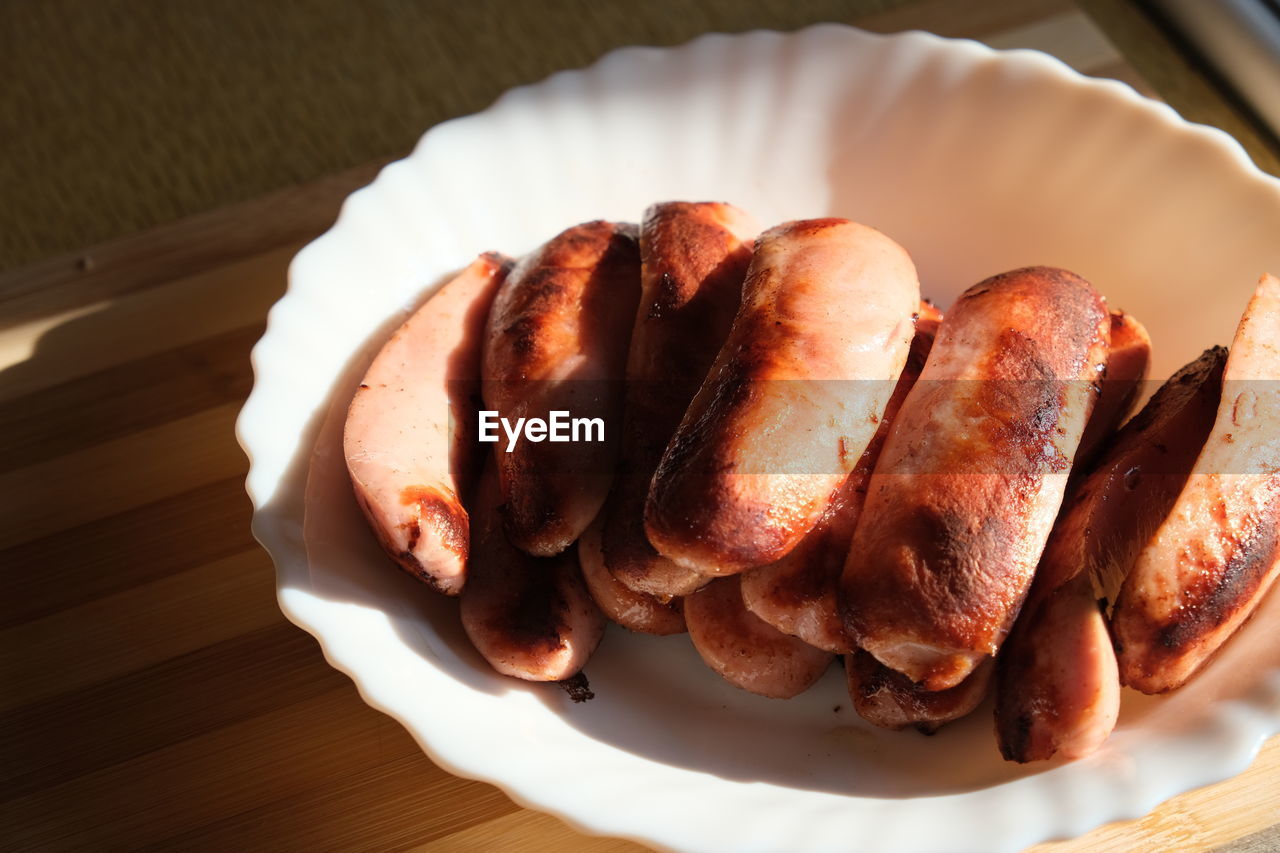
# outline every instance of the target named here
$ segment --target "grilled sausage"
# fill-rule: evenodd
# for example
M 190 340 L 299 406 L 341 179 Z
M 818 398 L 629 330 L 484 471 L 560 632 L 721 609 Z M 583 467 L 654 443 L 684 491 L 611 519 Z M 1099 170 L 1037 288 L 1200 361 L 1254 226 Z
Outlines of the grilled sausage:
M 895 730 L 913 727 L 926 734 L 935 733 L 942 725 L 968 715 L 982 702 L 990 688 L 994 668 L 993 661 L 987 660 L 955 687 L 939 691 L 927 691 L 904 675 L 882 664 L 866 651 L 858 650 L 845 657 L 847 686 L 854 708 L 862 718 L 880 727 Z
M 847 630 L 860 647 L 931 691 L 954 687 L 998 650 L 1021 605 L 1063 495 L 1068 471 L 1095 396 L 1094 386 L 1107 354 L 1111 321 L 1103 300 L 1085 280 L 1064 270 L 1034 266 L 995 276 L 967 290 L 948 313 L 920 378 L 903 403 L 876 466 L 841 581 L 840 600 Z
M 519 440 L 509 453 L 502 442 L 494 447 L 504 499 L 505 528 L 513 544 L 536 557 L 561 553 L 576 540 L 599 511 L 613 477 L 628 337 L 639 293 L 639 256 L 634 226 L 595 221 L 567 229 L 517 264 L 498 293 L 488 320 L 483 360 L 483 391 L 486 408 L 515 424 L 519 418 L 548 418 L 550 411 L 564 411 L 574 418 L 602 419 L 604 427 L 603 441 L 562 442 Z
M 1088 466 L 1106 440 L 1131 411 L 1149 367 L 1151 348 L 1151 342 L 1145 327 L 1132 315 L 1114 309 L 1111 313 L 1111 334 L 1105 374 L 1098 400 L 1088 421 L 1075 458 L 1074 469 L 1079 470 Z
M 470 521 L 461 497 L 473 483 L 478 454 L 469 425 L 476 423 L 474 395 L 477 388 L 483 324 L 496 292 L 510 269 L 510 261 L 496 254 L 484 254 L 439 290 L 394 333 L 371 363 L 351 402 L 344 428 L 344 453 L 357 500 L 381 546 L 402 568 L 444 594 L 457 595 L 464 585 Z
M 747 214 L 727 204 L 671 202 L 650 206 L 643 219 L 640 235 L 642 293 L 633 328 L 627 365 L 627 386 L 619 470 L 602 514 L 602 543 L 605 565 L 617 580 L 639 593 L 668 597 L 687 594 L 706 583 L 707 578 L 660 555 L 649 542 L 644 531 L 644 507 L 653 474 L 670 439 L 726 337 L 738 306 L 757 225 Z
M 784 633 L 795 636 L 816 647 L 840 654 L 850 653 L 854 647 L 847 637 L 837 604 L 837 587 L 849 545 L 864 503 L 869 478 L 893 418 L 922 369 L 943 314 L 930 303 L 922 301 L 907 361 L 882 416 L 877 432 L 821 520 L 797 546 L 777 562 L 744 572 L 741 583 L 744 604 L 758 617 Z
M 647 594 L 633 591 L 618 581 L 607 569 L 601 547 L 601 522 L 598 518 L 584 533 L 578 542 L 578 555 L 584 578 L 592 598 L 609 619 L 630 630 L 645 634 L 666 635 L 681 633 L 686 630 L 681 598 L 675 598 L 664 601 Z
M 808 689 L 823 675 L 835 656 L 776 630 L 748 611 L 742 601 L 739 578 L 735 576 L 715 580 L 685 599 L 684 610 L 690 638 L 705 663 L 733 685 L 753 693 L 773 698 L 790 698 Z
M 1026 603 L 998 658 L 996 728 L 1001 751 L 1006 759 L 1022 762 L 1046 760 L 1056 754 L 1075 760 L 1094 751 L 1108 738 L 1119 712 L 1120 690 L 1116 660 L 1098 595 L 1113 597 L 1140 550 L 1171 508 L 1214 421 L 1226 352 L 1217 347 L 1176 373 L 1115 437 L 1090 472 L 1075 484 L 1047 545 Z
M 708 575 L 725 575 L 773 562 L 791 550 L 817 522 L 869 443 L 907 354 L 920 292 L 915 270 L 905 251 L 878 231 L 840 218 L 785 223 L 759 237 L 744 287 L 742 303 L 727 340 L 665 452 L 654 477 L 645 510 L 646 532 L 655 549 L 675 562 Z
M 482 475 L 473 511 L 470 577 L 461 597 L 460 610 L 463 628 L 476 649 L 498 673 L 530 681 L 561 681 L 578 673 L 591 655 L 602 637 L 605 620 L 586 588 L 573 551 L 548 558 L 533 557 L 511 545 L 504 534 L 500 510 L 501 496 L 495 465 L 490 462 Z
M 1171 512 L 1142 551 L 1122 587 L 1111 619 L 1122 682 L 1150 694 L 1180 687 L 1244 623 L 1280 572 L 1280 383 L 1280 279 L 1264 275 L 1240 323 L 1224 369 L 1223 392 L 1214 425 Z

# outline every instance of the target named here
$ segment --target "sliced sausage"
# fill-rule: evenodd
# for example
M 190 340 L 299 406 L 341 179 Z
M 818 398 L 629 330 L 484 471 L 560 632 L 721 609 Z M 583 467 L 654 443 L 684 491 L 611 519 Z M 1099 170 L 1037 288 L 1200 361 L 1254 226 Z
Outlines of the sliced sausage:
M 681 633 L 686 630 L 681 598 L 662 600 L 654 596 L 632 590 L 618 581 L 606 568 L 601 546 L 601 524 L 598 518 L 584 533 L 578 542 L 578 555 L 584 578 L 593 599 L 609 619 L 630 630 L 645 634 L 666 635 Z
M 1240 323 L 1224 369 L 1223 391 L 1214 425 L 1172 510 L 1142 551 L 1122 587 L 1111 621 L 1123 683 L 1152 694 L 1180 687 L 1249 617 L 1280 571 L 1280 382 L 1280 279 L 1264 275 Z
M 743 602 L 758 617 L 784 633 L 795 636 L 816 647 L 842 655 L 853 650 L 837 606 L 837 586 L 854 530 L 863 506 L 869 478 L 893 418 L 924 365 L 943 314 L 930 303 L 922 301 L 907 361 L 882 417 L 877 432 L 820 521 L 796 547 L 775 563 L 749 570 L 742 575 Z
M 470 577 L 461 597 L 460 608 L 463 627 L 472 644 L 498 673 L 530 681 L 561 681 L 578 673 L 596 648 L 605 629 L 605 619 L 588 592 L 573 551 L 547 558 L 536 558 L 510 545 L 503 531 L 500 488 L 494 464 L 489 464 L 482 475 L 473 511 Z
M 1094 388 L 1108 352 L 1110 321 L 1104 301 L 1085 280 L 1065 270 L 1034 266 L 995 276 L 967 290 L 948 313 L 920 378 L 906 398 L 880 455 L 841 580 L 840 599 L 846 627 L 858 645 L 931 691 L 954 687 L 997 651 L 1019 610 L 1063 496 L 1068 471 L 1096 394 Z
M 562 552 L 579 537 L 598 512 L 610 487 L 616 461 L 624 369 L 630 330 L 639 293 L 639 256 L 635 226 L 596 221 L 568 229 L 516 264 L 497 296 L 488 320 L 483 360 L 483 390 L 485 406 L 515 425 L 521 417 L 547 419 L 552 411 L 569 412 L 568 417 L 603 420 L 605 440 L 560 442 L 520 439 L 511 446 L 504 435 L 494 447 L 503 494 L 506 531 L 514 544 L 533 555 L 548 556 Z
M 618 581 L 637 592 L 666 597 L 685 595 L 706 583 L 707 578 L 660 555 L 649 542 L 644 530 L 644 507 L 653 474 L 670 439 L 726 337 L 740 301 L 742 286 L 758 226 L 747 214 L 728 204 L 671 202 L 650 206 L 642 222 L 640 236 L 642 293 L 631 336 L 620 462 L 617 477 L 604 507 L 602 539 L 605 564 Z
M 1175 500 L 1214 421 L 1226 351 L 1217 347 L 1177 372 L 1119 432 L 1098 459 L 1092 470 L 1075 484 L 1042 556 L 1028 599 L 1000 653 L 997 678 L 996 731 L 1003 757 L 1020 762 L 1045 760 L 1057 754 L 1070 759 L 1083 757 L 1100 747 L 1114 727 L 1119 710 L 1120 690 L 1116 660 L 1098 595 L 1114 597 L 1120 582 Z
M 371 363 L 350 404 L 344 430 L 344 453 L 357 500 L 382 548 L 407 572 L 447 595 L 457 595 L 464 585 L 469 541 L 469 518 L 461 498 L 473 482 L 479 457 L 475 444 L 476 403 L 483 325 L 496 291 L 510 270 L 511 261 L 497 254 L 484 254 L 430 298 L 391 337 Z
M 717 579 L 685 599 L 685 615 L 691 640 L 705 663 L 733 685 L 748 691 L 772 698 L 789 698 L 809 689 L 822 675 L 835 657 L 831 653 L 815 648 L 794 637 L 779 632 L 748 611 L 742 601 L 738 577 Z
M 945 724 L 968 715 L 983 701 L 989 691 L 994 668 L 993 661 L 987 660 L 955 687 L 939 691 L 928 691 L 902 674 L 885 666 L 865 651 L 859 650 L 845 657 L 847 685 L 854 708 L 862 718 L 880 727 L 895 730 L 913 727 L 926 734 L 932 734 Z
M 645 510 L 646 532 L 655 549 L 679 564 L 709 575 L 732 574 L 777 560 L 793 548 L 817 522 L 871 440 L 907 354 L 920 292 L 915 270 L 905 250 L 876 230 L 840 218 L 784 223 L 759 237 L 732 329 L 711 370 L 668 445 L 654 477 Z

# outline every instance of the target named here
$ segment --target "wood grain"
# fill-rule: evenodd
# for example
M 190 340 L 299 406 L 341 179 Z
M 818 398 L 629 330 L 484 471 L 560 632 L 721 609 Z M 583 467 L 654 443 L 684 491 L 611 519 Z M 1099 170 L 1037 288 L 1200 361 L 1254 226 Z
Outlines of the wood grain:
M 456 778 L 434 765 L 396 723 L 365 706 L 348 680 L 325 663 L 313 639 L 285 622 L 275 604 L 273 567 L 249 535 L 249 503 L 242 489 L 247 464 L 233 437 L 234 419 L 252 381 L 247 357 L 271 304 L 283 293 L 287 263 L 298 245 L 328 226 L 344 194 L 373 177 L 375 166 L 0 277 L 0 625 L 0 848 L 9 849 L 331 850 L 409 848 L 426 851 L 630 851 L 644 849 L 632 841 L 587 837 L 558 819 L 521 808 L 491 785 Z M 1037 846 L 1037 853 L 1160 849 L 1199 850 L 1240 839 L 1254 849 L 1274 849 L 1280 805 L 1280 739 L 1271 740 L 1248 771 L 1231 780 L 1174 798 L 1140 820 L 1106 826 L 1077 839 Z M 866 27 L 884 31 L 914 28 L 1051 51 L 1085 72 L 1118 78 L 1146 91 L 1148 84 L 1078 8 L 1062 0 L 1009 4 L 987 0 L 919 0 L 863 20 Z
M 191 217 L 174 224 L 46 260 L 32 266 L 0 273 L 0 301 L 6 308 L 0 316 L 0 330 L 173 281 L 195 270 L 216 268 L 278 246 L 311 239 L 333 224 L 341 201 L 354 190 L 371 182 L 385 161 L 378 161 L 307 184 L 234 206 Z

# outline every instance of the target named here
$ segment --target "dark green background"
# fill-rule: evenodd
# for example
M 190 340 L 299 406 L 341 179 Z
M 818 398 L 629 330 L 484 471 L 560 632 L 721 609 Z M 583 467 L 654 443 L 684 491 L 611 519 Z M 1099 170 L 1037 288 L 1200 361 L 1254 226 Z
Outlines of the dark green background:
M 558 70 L 585 66 L 620 45 L 676 45 L 707 31 L 736 32 L 756 28 L 791 30 L 825 20 L 891 30 L 926 24 L 946 35 L 975 35 L 970 19 L 1011 27 L 1081 7 L 1157 94 L 1190 120 L 1216 125 L 1236 137 L 1264 170 L 1280 175 L 1280 143 L 1241 109 L 1194 57 L 1131 0 L 750 0 L 123 0 L 0 0 L 0 271 L 349 169 L 402 156 L 433 123 L 482 109 L 511 86 L 537 81 Z
M 478 111 L 511 86 L 536 81 L 557 70 L 584 66 L 619 45 L 680 43 L 706 31 L 740 31 L 753 28 L 793 29 L 818 21 L 848 21 L 904 0 L 700 0 L 696 2 L 587 0 L 368 0 L 7 0 L 0 7 L 0 268 L 12 267 L 406 151 L 427 128 L 443 119 Z

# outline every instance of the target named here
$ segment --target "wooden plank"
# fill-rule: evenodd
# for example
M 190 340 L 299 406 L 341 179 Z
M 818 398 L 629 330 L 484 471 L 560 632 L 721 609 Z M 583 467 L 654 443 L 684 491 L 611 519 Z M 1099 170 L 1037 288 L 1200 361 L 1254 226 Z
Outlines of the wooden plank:
M 385 716 L 372 712 L 348 685 L 213 731 L 199 734 L 112 766 L 79 775 L 64 782 L 0 803 L 0 827 L 6 827 L 7 843 L 27 849 L 137 848 L 271 802 L 312 790 L 324 790 L 351 776 L 418 753 L 418 747 L 402 728 Z M 446 780 L 446 772 L 424 764 L 424 772 Z M 270 685 L 245 683 L 239 689 L 270 690 Z
M 182 571 L 256 546 L 249 529 L 249 502 L 240 473 L 78 526 L 69 526 L 0 552 L 0 620 L 2 628 L 83 604 L 175 572 Z
M 634 853 L 650 849 L 631 841 L 603 837 L 585 836 L 555 817 L 527 810 L 521 810 L 473 826 L 445 837 L 420 844 L 412 848 L 413 853 L 487 853 L 501 848 L 513 839 L 522 839 L 521 853 L 557 853 L 569 849 L 586 853 Z
M 0 549 L 38 538 L 226 478 L 230 474 L 247 472 L 247 460 L 235 440 L 233 426 L 240 406 L 234 402 L 27 467 L 0 474 Z
M 1179 49 L 1166 33 L 1134 4 L 1120 0 L 1079 0 L 1079 4 L 1123 53 L 1128 64 L 1151 84 L 1154 90 L 1187 120 L 1222 128 L 1239 142 L 1262 170 L 1280 177 L 1280 146 L 1201 70 L 1196 61 Z
M 1273 853 L 1280 848 L 1280 826 L 1273 826 L 1266 829 L 1242 836 L 1216 849 L 1216 853 Z
M 94 304 L 0 332 L 0 401 L 5 401 L 215 336 L 261 323 L 271 305 L 285 292 L 287 265 L 300 246 L 290 245 L 232 264 L 174 281 L 167 286 L 143 291 L 122 299 Z
M 0 631 L 0 682 L 6 686 L 0 694 L 0 711 L 119 677 L 278 622 L 281 616 L 275 600 L 275 574 L 266 554 L 255 548 Z
M 81 251 L 0 274 L 0 330 L 11 327 L 177 280 L 195 271 L 211 269 L 256 256 L 274 248 L 306 241 L 325 230 L 335 219 L 341 203 L 352 191 L 369 183 L 386 161 L 381 160 L 301 186 L 290 188 L 258 199 L 183 219 L 178 222 Z
M 0 473 L 47 460 L 229 402 L 244 400 L 254 382 L 248 354 L 266 327 L 263 321 L 219 334 L 29 393 L 0 406 L 0 434 L 7 438 L 0 446 Z
M 521 809 L 494 786 L 443 775 L 420 751 L 343 779 L 321 791 L 305 792 L 163 840 L 164 849 L 230 850 L 234 849 L 331 851 L 400 849 L 434 841 L 443 849 L 455 849 L 456 839 L 472 828 L 500 815 L 535 814 Z
M 280 617 L 271 625 L 142 670 L 0 714 L 0 753 L 7 759 L 0 763 L 0 801 L 10 800 L 133 760 L 143 755 L 343 688 L 355 693 L 347 678 L 326 664 L 314 639 Z

